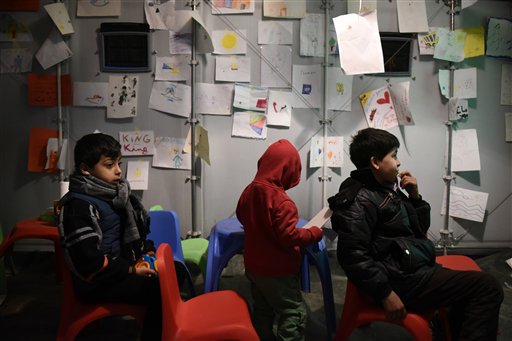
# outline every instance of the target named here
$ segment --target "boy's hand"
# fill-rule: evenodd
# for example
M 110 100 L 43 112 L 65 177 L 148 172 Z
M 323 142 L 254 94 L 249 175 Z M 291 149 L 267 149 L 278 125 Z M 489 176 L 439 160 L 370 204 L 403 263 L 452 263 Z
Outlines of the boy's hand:
M 407 170 L 399 173 L 400 181 L 400 187 L 407 191 L 408 194 L 411 199 L 418 199 L 419 197 L 419 192 L 417 183 L 417 179 L 408 171 Z
M 156 273 L 153 269 L 142 267 L 138 267 L 140 268 L 136 268 L 135 273 L 136 275 L 146 277 L 152 277 L 156 275 Z
M 394 321 L 401 320 L 405 318 L 407 314 L 406 308 L 401 300 L 397 294 L 393 291 L 386 297 L 382 301 L 382 306 L 386 311 L 386 315 L 389 320 Z

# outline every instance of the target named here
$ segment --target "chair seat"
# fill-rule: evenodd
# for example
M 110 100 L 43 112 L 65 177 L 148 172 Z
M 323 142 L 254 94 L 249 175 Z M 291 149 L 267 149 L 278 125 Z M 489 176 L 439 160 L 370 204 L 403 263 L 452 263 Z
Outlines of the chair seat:
M 209 241 L 204 238 L 190 238 L 181 241 L 185 262 L 197 265 L 201 271 L 204 279 L 206 276 L 207 256 Z

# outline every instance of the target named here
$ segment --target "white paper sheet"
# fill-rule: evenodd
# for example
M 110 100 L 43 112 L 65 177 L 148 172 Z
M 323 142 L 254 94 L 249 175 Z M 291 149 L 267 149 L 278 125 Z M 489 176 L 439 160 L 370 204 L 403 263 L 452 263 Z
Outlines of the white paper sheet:
M 332 19 L 335 26 L 340 53 L 340 65 L 347 75 L 371 73 L 380 73 L 384 72 L 384 61 L 377 19 L 377 11 L 373 11 L 365 14 L 353 14 L 341 15 Z
M 323 57 L 325 54 L 325 40 L 324 36 L 325 24 L 325 15 L 320 13 L 307 13 L 300 21 L 300 56 L 304 56 Z
M 448 106 L 449 120 L 453 121 L 460 120 L 468 118 L 469 114 L 468 107 L 468 101 L 463 99 L 460 99 L 456 97 L 454 97 L 449 99 Z
M 175 82 L 155 81 L 152 88 L 149 103 L 149 108 L 168 113 L 188 118 L 191 111 L 191 87 L 187 85 Z
M 149 25 L 151 29 L 158 30 L 172 30 L 175 14 L 175 0 L 168 0 L 163 2 L 156 0 L 144 0 L 144 9 L 146 20 Z
M 195 125 L 195 152 L 196 156 L 202 159 L 209 165 L 211 165 L 210 160 L 209 149 L 209 145 L 208 130 L 199 124 Z M 191 130 L 190 128 L 185 142 L 184 151 L 187 153 L 191 154 Z
M 267 110 L 267 126 L 273 126 L 290 127 L 291 123 L 292 107 L 292 93 L 290 92 L 279 91 L 269 90 Z
M 247 54 L 247 44 L 246 39 L 247 33 L 245 29 L 237 31 L 225 30 L 216 30 L 212 31 L 212 40 L 214 49 L 213 52 L 215 54 Z
M 234 88 L 234 92 L 233 107 L 248 110 L 265 112 L 267 107 L 268 89 L 263 87 L 259 87 L 247 84 L 235 83 Z
M 95 16 L 106 17 L 121 16 L 121 1 L 99 0 L 91 1 L 93 0 L 77 0 L 77 17 L 82 17 Z
M 512 105 L 512 63 L 502 63 L 501 80 L 501 86 L 500 105 Z
M 306 0 L 263 0 L 263 17 L 288 18 L 303 18 L 306 13 Z
M 495 57 L 512 58 L 511 38 L 512 36 L 512 20 L 503 18 L 489 18 L 487 29 L 486 50 L 486 55 Z
M 131 190 L 148 190 L 149 165 L 149 161 L 136 160 L 138 161 L 128 161 L 127 166 L 127 174 L 126 178 L 130 185 Z
M 466 32 L 458 31 L 449 31 L 448 29 L 441 27 L 437 27 L 436 33 L 438 40 L 435 46 L 434 53 L 434 58 L 448 61 L 457 62 L 461 62 L 464 58 L 464 47 L 466 36 Z
M 360 101 L 369 127 L 383 129 L 389 129 L 398 125 L 398 121 L 389 89 L 387 86 L 364 93 L 359 96 Z
M 327 109 L 331 110 L 344 111 L 351 111 L 352 93 L 352 86 L 353 76 L 348 76 L 343 74 L 342 70 L 338 67 L 329 67 L 327 73 Z
M 232 0 L 213 0 L 211 7 L 211 13 L 215 15 L 218 14 L 234 14 L 253 13 L 255 9 L 255 4 L 256 0 L 230 1 Z
M 185 138 L 165 137 L 155 137 L 155 152 L 153 156 L 152 163 L 153 168 L 154 167 L 176 169 L 191 170 L 191 155 L 184 152 Z
M 454 186 L 450 186 L 450 203 L 449 214 L 450 216 L 478 222 L 483 222 L 489 194 L 488 193 L 469 190 Z M 441 212 L 442 216 L 446 214 L 446 189 L 443 196 Z
M 454 97 L 463 98 L 461 99 L 476 98 L 477 96 L 477 68 L 473 67 L 474 68 L 468 68 L 458 69 L 454 71 Z
M 73 82 L 73 106 L 99 107 L 106 107 L 108 100 L 108 83 L 104 82 Z
M 196 107 L 195 108 L 197 113 L 201 114 L 218 115 L 231 115 L 231 111 L 233 100 L 234 89 L 233 84 L 220 84 L 196 83 L 195 102 Z
M 32 68 L 32 63 L 33 55 L 31 51 L 27 48 L 15 48 L 11 49 L 0 49 L 0 73 L 21 73 L 30 72 Z
M 190 63 L 191 57 L 188 55 L 174 55 L 176 56 L 160 57 L 156 57 L 155 74 L 155 80 L 176 81 L 189 81 L 191 73 L 191 68 Z
M 270 20 L 266 21 L 258 21 L 258 44 L 274 44 L 289 45 L 293 44 L 293 23 L 289 21 L 281 21 Z
M 45 9 L 62 35 L 68 35 L 74 33 L 74 29 L 72 24 L 66 7 L 64 3 L 60 2 L 44 5 Z
M 2 25 L 0 25 L 0 42 L 16 42 L 27 41 L 25 42 L 33 41 L 33 37 L 27 25 L 16 19 L 9 14 L 4 12 L 0 12 L 0 22 L 2 22 Z
M 237 56 L 215 56 L 215 81 L 240 82 L 251 82 L 251 61 L 249 57 Z
M 71 57 L 73 54 L 72 52 L 64 41 L 61 35 L 57 29 L 53 29 L 47 38 L 37 52 L 36 52 L 35 56 L 38 61 L 45 70 Z
M 121 145 L 121 152 L 123 156 L 145 156 L 154 154 L 154 132 L 149 130 L 144 131 L 119 131 L 119 141 Z
M 356 13 L 356 14 L 368 12 L 373 11 L 377 9 L 377 0 L 347 0 L 347 13 Z
M 325 158 L 325 166 L 327 167 L 338 168 L 343 166 L 343 136 L 330 136 L 326 138 L 325 149 L 324 148 L 324 136 L 315 136 L 311 139 L 310 148 L 310 160 L 309 164 L 310 168 L 314 168 L 323 167 L 324 163 L 324 156 Z
M 476 129 L 463 129 L 459 130 L 454 130 L 452 137 L 452 172 L 469 171 L 480 171 L 481 169 L 477 133 Z
M 427 18 L 426 5 L 424 0 L 396 0 L 399 26 L 399 32 L 404 33 L 428 32 L 428 22 Z
M 108 91 L 107 114 L 107 118 L 125 118 L 137 116 L 138 106 L 138 97 L 139 77 L 131 75 L 120 75 L 118 76 L 109 76 Z
M 308 228 L 314 226 L 320 227 L 324 226 L 327 221 L 329 220 L 332 215 L 333 212 L 327 207 L 329 206 L 325 207 L 321 210 L 307 223 L 301 228 Z
M 261 86 L 266 87 L 276 87 L 280 88 L 291 87 L 292 69 L 292 47 L 281 45 L 265 45 L 260 47 L 261 51 Z
M 233 119 L 232 136 L 237 137 L 249 138 L 254 139 L 266 139 L 267 135 L 267 130 L 266 115 L 262 113 L 249 111 L 243 112 L 235 112 L 233 115 Z
M 311 65 L 293 65 L 293 74 L 292 78 L 294 91 L 293 108 L 320 108 L 323 94 L 322 72 L 320 64 L 313 64 Z

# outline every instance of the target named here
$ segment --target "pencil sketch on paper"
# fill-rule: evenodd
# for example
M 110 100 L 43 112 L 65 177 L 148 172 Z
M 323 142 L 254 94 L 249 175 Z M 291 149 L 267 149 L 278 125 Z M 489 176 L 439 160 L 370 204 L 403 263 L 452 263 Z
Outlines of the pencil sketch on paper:
M 450 193 L 450 203 L 449 214 L 450 216 L 479 222 L 483 222 L 488 199 L 488 193 L 469 190 L 458 187 L 451 186 Z M 446 192 L 445 190 L 441 212 L 442 216 L 446 214 Z

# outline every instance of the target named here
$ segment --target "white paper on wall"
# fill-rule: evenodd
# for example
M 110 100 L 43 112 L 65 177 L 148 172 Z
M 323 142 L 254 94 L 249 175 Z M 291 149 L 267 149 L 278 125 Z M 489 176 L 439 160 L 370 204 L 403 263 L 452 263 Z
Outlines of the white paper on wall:
M 139 80 L 138 76 L 128 75 L 121 75 L 117 76 L 109 76 L 108 91 L 107 114 L 107 118 L 125 118 L 137 116 L 138 104 L 138 94 Z
M 488 193 L 469 190 L 454 186 L 450 186 L 450 195 L 449 214 L 450 216 L 478 222 L 483 222 L 488 199 Z M 446 189 L 443 196 L 441 212 L 442 216 L 446 214 Z
M 64 41 L 61 35 L 57 29 L 53 29 L 47 38 L 36 53 L 35 56 L 38 61 L 45 70 L 71 57 L 73 54 L 72 52 Z
M 29 49 L 25 48 L 15 48 L 11 49 L 0 49 L 0 73 L 21 73 L 30 72 L 32 68 L 32 64 L 33 54 Z
M 356 13 L 356 14 L 368 12 L 373 11 L 377 9 L 377 0 L 347 0 L 347 13 Z
M 327 109 L 331 110 L 344 111 L 351 111 L 352 93 L 352 84 L 353 76 L 344 75 L 341 69 L 337 67 L 329 67 L 327 73 Z
M 340 65 L 347 75 L 371 73 L 380 73 L 384 72 L 384 60 L 377 19 L 377 10 L 363 14 L 353 14 L 341 15 L 333 19 L 336 31 L 340 57 Z
M 191 155 L 184 152 L 185 138 L 165 137 L 155 137 L 155 152 L 153 156 L 152 163 L 153 168 L 154 167 L 176 169 L 191 170 Z
M 121 16 L 121 1 L 99 0 L 77 0 L 77 17 L 98 16 L 102 17 L 106 17 Z
M 512 112 L 507 112 L 509 113 L 505 113 L 505 141 L 508 142 L 512 142 Z
M 215 54 L 246 54 L 247 50 L 247 44 L 246 39 L 247 33 L 245 29 L 236 31 L 224 30 L 216 30 L 212 31 L 212 40 L 214 49 L 213 52 Z
M 74 33 L 74 29 L 71 22 L 68 12 L 64 3 L 60 2 L 44 5 L 45 10 L 51 18 L 58 29 L 62 35 L 68 35 Z
M 168 0 L 163 2 L 156 0 L 144 0 L 144 9 L 146 20 L 150 27 L 150 29 L 159 30 L 173 30 L 173 23 L 175 15 L 175 0 Z
M 104 82 L 73 82 L 73 105 L 76 106 L 99 107 L 106 107 L 108 100 L 108 83 Z
M 508 58 L 512 58 L 512 50 L 510 38 L 512 35 L 512 20 L 503 18 L 489 18 L 488 23 L 487 29 L 486 50 L 485 54 L 488 56 Z
M 121 152 L 123 156 L 139 156 L 154 155 L 154 132 L 148 130 L 146 131 L 119 131 L 119 141 L 121 145 Z
M 248 111 L 243 112 L 235 112 L 233 115 L 233 119 L 232 136 L 237 137 L 241 137 L 255 139 L 266 139 L 267 135 L 267 128 L 266 115 L 263 113 Z
M 263 17 L 286 18 L 303 18 L 306 13 L 306 0 L 263 0 Z
M 234 92 L 233 107 L 248 110 L 265 112 L 267 107 L 268 89 L 263 87 L 259 87 L 247 84 L 235 83 L 234 88 Z
M 331 136 L 326 138 L 324 147 L 324 136 L 315 136 L 311 139 L 310 150 L 310 168 L 314 168 L 323 167 L 325 157 L 325 167 L 342 167 L 343 163 L 343 136 Z
M 278 45 L 265 45 L 260 47 L 261 51 L 261 86 L 266 87 L 278 87 L 280 88 L 291 87 L 292 67 L 291 61 L 292 59 L 292 49 L 290 46 Z
M 144 161 L 138 160 L 136 161 L 128 161 L 127 166 L 127 174 L 126 178 L 129 183 L 132 190 L 148 190 L 149 165 L 149 161 Z
M 320 13 L 307 13 L 300 21 L 300 56 L 306 56 L 323 57 L 325 54 L 325 40 L 324 36 L 325 24 L 325 15 Z
M 456 97 L 452 97 L 454 98 L 450 98 L 448 104 L 449 120 L 453 121 L 460 120 L 468 118 L 469 113 L 468 108 L 468 101 L 464 99 L 460 99 Z
M 283 21 L 270 20 L 266 21 L 258 21 L 258 44 L 274 44 L 289 45 L 293 44 L 293 23 L 289 21 Z
M 191 57 L 190 55 L 174 55 L 176 56 L 160 57 L 156 57 L 155 74 L 155 80 L 176 81 L 187 81 L 190 79 L 191 69 L 190 63 Z
M 239 56 L 215 56 L 215 81 L 240 82 L 250 82 L 251 78 L 251 61 L 249 57 Z
M 454 89 L 453 93 L 454 97 L 463 98 L 461 99 L 476 98 L 477 96 L 477 71 L 476 66 L 472 68 L 468 68 L 458 69 L 454 71 Z
M 149 108 L 168 113 L 188 118 L 191 111 L 191 87 L 187 85 L 175 82 L 155 81 L 152 88 L 149 103 Z
M 436 44 L 438 40 L 438 37 L 436 31 L 437 31 L 437 27 L 430 27 L 428 31 L 429 32 L 420 32 L 417 34 L 417 38 L 419 50 L 420 55 L 434 55 L 435 47 Z
M 502 63 L 501 80 L 501 88 L 500 105 L 512 105 L 512 63 Z
M 218 115 L 231 115 L 231 111 L 233 100 L 234 89 L 233 84 L 220 84 L 196 83 L 195 102 L 196 107 L 195 108 L 197 113 L 201 114 Z
M 452 137 L 452 160 L 451 167 L 453 172 L 468 171 L 480 171 L 481 169 L 478 142 L 476 129 L 462 129 L 460 130 L 454 130 Z
M 296 108 L 320 108 L 321 103 L 323 88 L 321 66 L 320 64 L 314 64 L 312 65 L 293 65 L 293 74 L 292 79 L 294 92 L 293 107 Z
M 424 0 L 396 0 L 399 28 L 399 32 L 404 33 L 428 32 L 428 23 L 427 16 L 426 5 Z
M 279 91 L 269 90 L 268 98 L 267 113 L 267 126 L 273 126 L 290 127 L 291 122 L 292 106 L 291 104 L 292 100 L 292 93 L 290 92 Z
M 253 13 L 255 9 L 255 4 L 256 0 L 246 0 L 236 1 L 226 0 L 228 1 L 222 0 L 213 0 L 211 7 L 211 13 L 215 15 L 218 14 L 236 14 Z
M 466 36 L 466 32 L 460 31 L 451 31 L 447 29 L 442 27 L 437 27 L 436 34 L 438 39 L 434 51 L 434 58 L 454 62 L 461 62 L 464 58 L 464 48 Z

